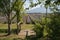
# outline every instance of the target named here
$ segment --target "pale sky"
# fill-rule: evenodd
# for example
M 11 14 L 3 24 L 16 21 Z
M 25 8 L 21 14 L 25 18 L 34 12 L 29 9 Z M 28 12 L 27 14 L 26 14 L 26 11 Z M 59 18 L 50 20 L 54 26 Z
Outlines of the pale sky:
M 46 13 L 46 10 L 45 7 L 43 6 L 43 4 L 38 5 L 36 7 L 34 7 L 28 10 L 27 10 L 28 13 L 34 13 L 35 12 L 35 13 Z M 29 2 L 29 0 L 26 0 L 25 5 L 24 5 L 24 8 L 28 8 L 30 4 Z M 33 0 L 34 3 L 37 3 L 38 1 L 37 0 Z M 50 9 L 48 8 L 48 13 L 50 13 L 51 12 Z M 60 9 L 60 6 L 57 7 Z M 43 2 L 44 3 L 44 2 Z M 42 6 L 41 6 L 42 5 Z
M 25 4 L 24 5 L 25 8 L 28 8 L 30 4 L 29 0 L 26 0 Z M 33 3 L 37 3 L 38 1 L 37 0 L 33 0 Z
M 46 11 L 45 7 L 43 6 L 43 4 L 38 5 L 36 7 L 30 8 L 29 10 L 27 10 L 28 13 L 40 13 L 41 12 L 41 13 L 45 13 Z M 29 0 L 28 0 L 25 2 L 24 8 L 28 8 L 29 6 L 30 5 Z M 33 0 L 34 3 L 37 3 L 38 1 L 37 0 Z M 48 9 L 48 12 L 50 12 L 50 10 Z M 41 6 L 42 5 L 42 6 Z

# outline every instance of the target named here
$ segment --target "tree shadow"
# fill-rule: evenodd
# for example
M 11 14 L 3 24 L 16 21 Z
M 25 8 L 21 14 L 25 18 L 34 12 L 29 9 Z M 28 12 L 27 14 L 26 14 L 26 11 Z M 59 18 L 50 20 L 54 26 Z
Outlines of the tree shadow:
M 3 34 L 5 35 L 0 35 L 0 37 L 7 37 L 9 35 L 7 34 Z
M 12 40 L 23 40 L 25 39 L 19 38 L 15 38 Z
M 5 37 L 9 36 L 8 33 L 8 29 L 0 29 L 0 37 Z M 11 34 L 17 34 L 17 29 L 11 29 Z

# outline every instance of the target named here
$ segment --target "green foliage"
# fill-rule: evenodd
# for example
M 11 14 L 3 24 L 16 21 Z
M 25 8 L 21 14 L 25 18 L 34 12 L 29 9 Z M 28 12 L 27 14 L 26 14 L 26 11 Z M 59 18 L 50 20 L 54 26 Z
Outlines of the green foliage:
M 43 27 L 38 23 L 36 23 L 34 27 L 34 31 L 36 32 L 36 36 L 38 37 L 42 37 L 43 35 Z
M 9 13 L 10 10 L 11 12 L 10 7 L 11 9 L 10 4 L 10 0 L 0 0 L 0 11 L 5 14 L 6 12 L 6 14 Z
M 22 17 L 23 13 L 22 12 L 24 11 L 24 7 L 23 6 L 26 0 L 23 2 L 23 0 L 16 0 L 13 4 L 13 10 L 17 11 L 16 12 L 16 14 L 18 21 L 22 22 Z
M 24 4 L 23 0 L 16 0 L 13 4 L 13 8 L 16 12 L 18 9 L 20 12 L 23 8 L 23 4 Z
M 11 22 L 10 18 L 11 8 L 11 1 L 9 0 L 0 0 L 0 10 L 3 14 L 7 16 L 8 24 L 8 34 L 10 34 L 10 26 Z
M 36 36 L 39 38 L 44 36 L 45 34 L 46 36 L 46 25 L 45 18 L 42 18 L 41 21 L 35 21 L 34 31 L 36 32 Z
M 30 2 L 30 7 L 34 7 L 34 5 L 33 0 L 29 0 Z
M 51 21 L 48 25 L 49 29 L 53 31 L 50 33 L 52 35 L 52 39 L 55 40 L 59 39 L 57 38 L 60 37 L 59 34 L 60 36 L 60 30 L 59 32 L 60 28 L 60 13 L 56 13 L 51 16 Z
M 45 5 L 49 5 L 51 0 L 46 0 L 45 3 Z
M 39 38 L 47 36 L 51 30 L 49 30 L 49 27 L 47 26 L 51 22 L 51 19 L 50 18 L 46 18 L 47 20 L 45 20 L 45 17 L 43 17 L 41 18 L 41 21 L 35 20 L 34 22 L 35 22 L 35 25 L 33 30 L 36 32 L 36 35 Z M 48 21 L 46 22 L 46 21 Z
M 50 18 L 47 18 L 47 23 L 45 22 L 45 18 L 42 18 L 42 21 L 38 22 L 40 21 L 35 21 L 34 31 L 36 32 L 36 35 L 38 38 L 45 37 L 45 36 L 51 38 L 49 39 L 55 40 L 59 40 L 60 38 L 60 30 L 59 32 L 60 28 L 60 13 L 53 13 L 55 14 L 51 14 Z M 48 35 L 49 36 L 47 36 L 47 35 Z

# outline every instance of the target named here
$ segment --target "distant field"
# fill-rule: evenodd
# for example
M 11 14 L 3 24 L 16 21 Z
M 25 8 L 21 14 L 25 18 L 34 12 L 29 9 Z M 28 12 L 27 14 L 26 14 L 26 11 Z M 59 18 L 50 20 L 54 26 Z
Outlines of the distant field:
M 27 29 L 32 29 L 33 28 L 33 24 L 22 24 L 21 27 L 22 30 Z M 6 24 L 1 24 L 0 22 L 0 29 L 8 29 L 8 25 Z M 16 24 L 11 24 L 11 29 L 16 29 L 17 28 Z

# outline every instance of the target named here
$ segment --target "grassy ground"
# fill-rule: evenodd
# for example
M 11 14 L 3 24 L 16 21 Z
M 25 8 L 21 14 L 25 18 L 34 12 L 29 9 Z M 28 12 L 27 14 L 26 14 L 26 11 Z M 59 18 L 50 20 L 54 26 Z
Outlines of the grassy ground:
M 7 32 L 6 32 L 8 28 L 7 24 L 2 24 L 0 23 L 0 40 L 25 40 L 24 38 L 23 39 L 21 37 L 24 37 L 22 36 L 20 37 L 20 35 L 16 35 L 16 34 L 14 34 L 15 31 L 14 30 L 17 29 L 17 27 L 16 24 L 13 24 L 11 25 L 11 35 L 8 36 L 6 36 Z M 28 30 L 29 29 L 29 30 L 32 30 L 34 25 L 33 24 L 23 24 L 21 25 L 21 30 Z M 47 34 L 46 31 L 44 31 L 44 35 L 46 35 Z M 13 30 L 12 29 L 13 29 Z M 14 32 L 13 31 L 14 31 Z M 13 32 L 13 33 L 12 32 Z
M 32 26 L 34 25 L 30 24 L 22 24 L 21 27 L 22 30 L 28 29 L 32 29 L 33 27 Z M 8 29 L 8 28 L 7 24 L 1 24 L 0 22 L 0 29 Z M 16 24 L 11 24 L 11 29 L 16 29 L 17 28 Z
M 29 29 L 31 29 L 29 30 L 33 29 L 33 26 L 35 25 L 31 24 L 22 24 L 21 30 L 22 28 L 22 30 Z
M 0 40 L 21 40 L 23 39 L 19 38 L 19 36 L 15 34 L 12 33 L 10 36 L 5 36 L 7 33 L 8 26 L 9 25 L 0 23 Z M 31 29 L 29 30 L 33 29 L 33 25 L 31 24 L 22 24 L 21 27 L 22 30 Z M 11 27 L 11 31 L 13 31 L 16 32 L 14 30 L 18 28 L 17 27 L 16 24 L 12 24 Z M 13 30 L 12 30 L 12 29 L 13 29 Z
M 9 25 L 5 24 L 0 23 L 0 29 L 7 29 L 9 27 L 7 26 Z M 15 29 L 16 28 L 16 24 L 12 24 L 11 27 L 11 29 Z

